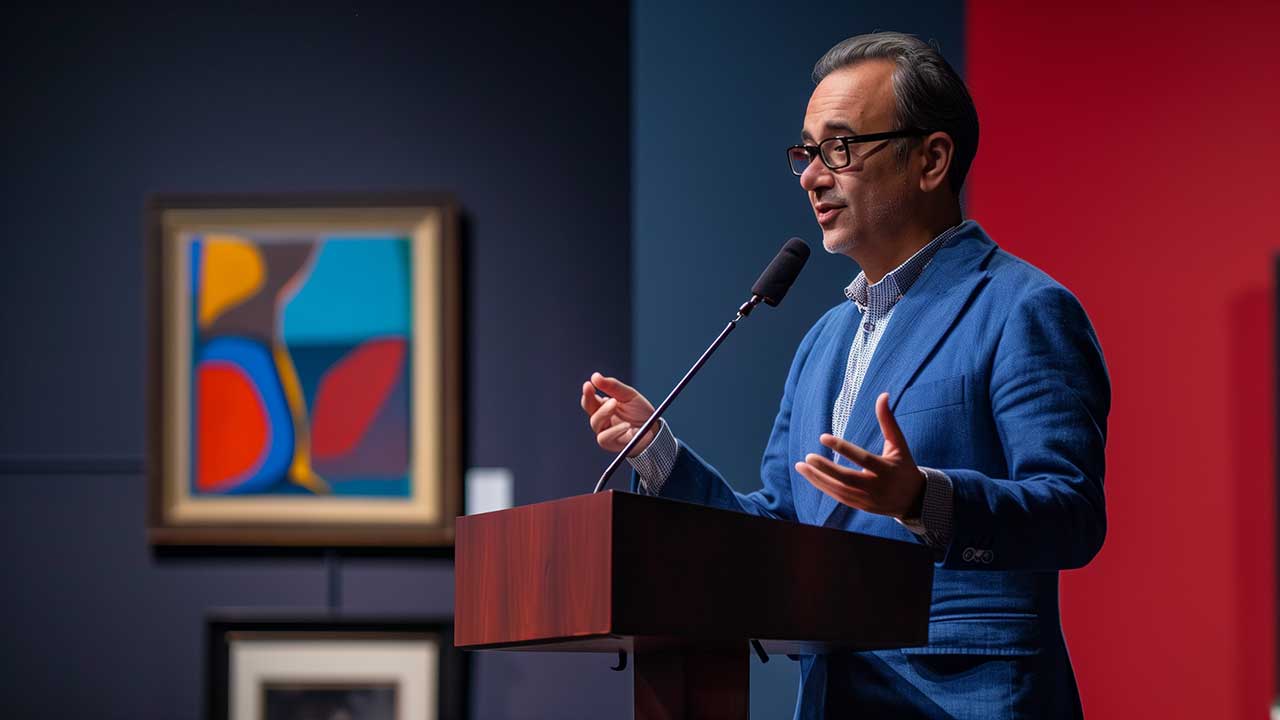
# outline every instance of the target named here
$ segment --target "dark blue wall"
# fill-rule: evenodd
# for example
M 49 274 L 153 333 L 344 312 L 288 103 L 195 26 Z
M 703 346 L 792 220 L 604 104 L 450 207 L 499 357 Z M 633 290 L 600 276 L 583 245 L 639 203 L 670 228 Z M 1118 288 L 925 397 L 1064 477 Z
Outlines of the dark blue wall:
M 823 253 L 821 235 L 803 191 L 786 167 L 783 148 L 798 141 L 815 61 L 832 45 L 850 35 L 877 30 L 898 30 L 937 40 L 950 62 L 963 72 L 963 3 L 957 0 L 904 3 L 853 2 L 816 6 L 797 6 L 780 3 L 694 3 L 669 0 L 635 0 L 632 17 L 633 139 L 632 188 L 635 381 L 647 395 L 660 400 L 746 298 L 753 281 L 788 236 L 804 237 L 815 254 L 780 308 L 762 308 L 744 322 L 667 415 L 677 435 L 717 465 L 733 485 L 743 491 L 759 488 L 758 467 L 793 351 L 809 326 L 829 307 L 843 300 L 841 292 L 858 270 L 848 259 Z M 787 717 L 794 701 L 798 665 L 783 659 L 753 666 L 753 717 Z
M 512 467 L 519 504 L 584 492 L 603 462 L 577 408 L 578 385 L 591 369 L 628 374 L 630 353 L 628 16 L 626 6 L 503 8 L 346 3 L 285 13 L 272 3 L 191 11 L 182 3 L 140 10 L 56 9 L 7 13 L 0 37 L 3 79 L 0 225 L 5 253 L 0 268 L 0 327 L 7 340 L 0 362 L 0 702 L 7 717 L 195 718 L 201 714 L 202 620 L 210 607 L 318 607 L 326 602 L 325 566 L 318 556 L 155 557 L 145 540 L 142 206 L 146 192 L 425 189 L 452 190 L 468 216 L 468 465 Z M 600 656 L 484 654 L 474 664 L 472 707 L 477 718 L 616 717 L 626 715 L 631 681 Z M 449 559 L 344 557 L 341 578 L 346 611 L 451 613 L 453 567 Z

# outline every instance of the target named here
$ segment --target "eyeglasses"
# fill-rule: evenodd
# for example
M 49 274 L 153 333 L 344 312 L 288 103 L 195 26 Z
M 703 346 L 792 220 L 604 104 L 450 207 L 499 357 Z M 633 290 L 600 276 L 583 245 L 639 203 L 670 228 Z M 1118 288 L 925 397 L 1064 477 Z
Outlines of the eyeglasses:
M 856 159 L 862 159 L 871 153 L 859 153 L 850 146 L 871 142 L 901 138 L 928 135 L 931 131 L 914 128 L 908 128 L 886 132 L 828 138 L 817 145 L 795 145 L 787 148 L 788 161 L 792 173 L 797 176 L 801 176 L 816 156 L 821 158 L 824 165 L 831 170 L 837 170 L 847 167 Z

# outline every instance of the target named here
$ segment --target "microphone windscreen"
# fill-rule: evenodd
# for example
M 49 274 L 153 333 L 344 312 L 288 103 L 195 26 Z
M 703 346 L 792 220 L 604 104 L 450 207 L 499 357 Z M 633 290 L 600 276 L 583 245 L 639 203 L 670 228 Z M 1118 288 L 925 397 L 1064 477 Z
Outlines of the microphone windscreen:
M 778 306 L 804 266 L 810 254 L 810 249 L 802 239 L 793 237 L 789 239 L 753 285 L 752 293 L 761 297 L 768 306 Z

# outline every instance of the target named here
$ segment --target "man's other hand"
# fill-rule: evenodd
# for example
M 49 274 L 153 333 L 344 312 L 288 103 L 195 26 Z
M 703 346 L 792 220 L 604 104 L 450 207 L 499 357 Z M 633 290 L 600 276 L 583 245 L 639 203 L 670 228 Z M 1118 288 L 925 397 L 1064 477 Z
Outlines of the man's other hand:
M 905 439 L 888 406 L 889 393 L 883 393 L 876 399 L 875 410 L 885 440 L 882 453 L 877 455 L 843 439 L 825 433 L 820 438 L 820 443 L 863 468 L 859 469 L 839 465 L 823 456 L 811 452 L 794 468 L 813 485 L 843 504 L 873 513 L 900 518 L 916 518 L 920 516 L 924 492 L 925 477 L 912 458 Z
M 615 378 L 604 376 L 596 371 L 582 387 L 581 407 L 588 416 L 591 429 L 595 432 L 598 445 L 605 450 L 614 453 L 620 452 L 654 411 L 654 407 L 646 398 L 633 388 Z M 629 457 L 635 457 L 644 451 L 656 435 L 661 424 L 655 423 L 648 433 L 632 450 Z

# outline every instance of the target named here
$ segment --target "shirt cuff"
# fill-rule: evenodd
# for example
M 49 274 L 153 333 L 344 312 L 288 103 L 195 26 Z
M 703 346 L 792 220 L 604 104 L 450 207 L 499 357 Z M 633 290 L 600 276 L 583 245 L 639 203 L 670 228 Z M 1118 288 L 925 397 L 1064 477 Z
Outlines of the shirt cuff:
M 637 456 L 626 459 L 639 476 L 639 486 L 644 494 L 658 495 L 674 468 L 678 447 L 678 442 L 666 421 L 660 419 L 660 429 L 647 448 Z
M 922 538 L 926 544 L 936 549 L 945 548 L 950 542 L 952 534 L 953 506 L 953 487 L 950 478 L 942 471 L 930 468 L 919 467 L 925 479 L 925 487 L 921 517 L 908 519 L 897 519 L 901 524 L 913 533 Z

